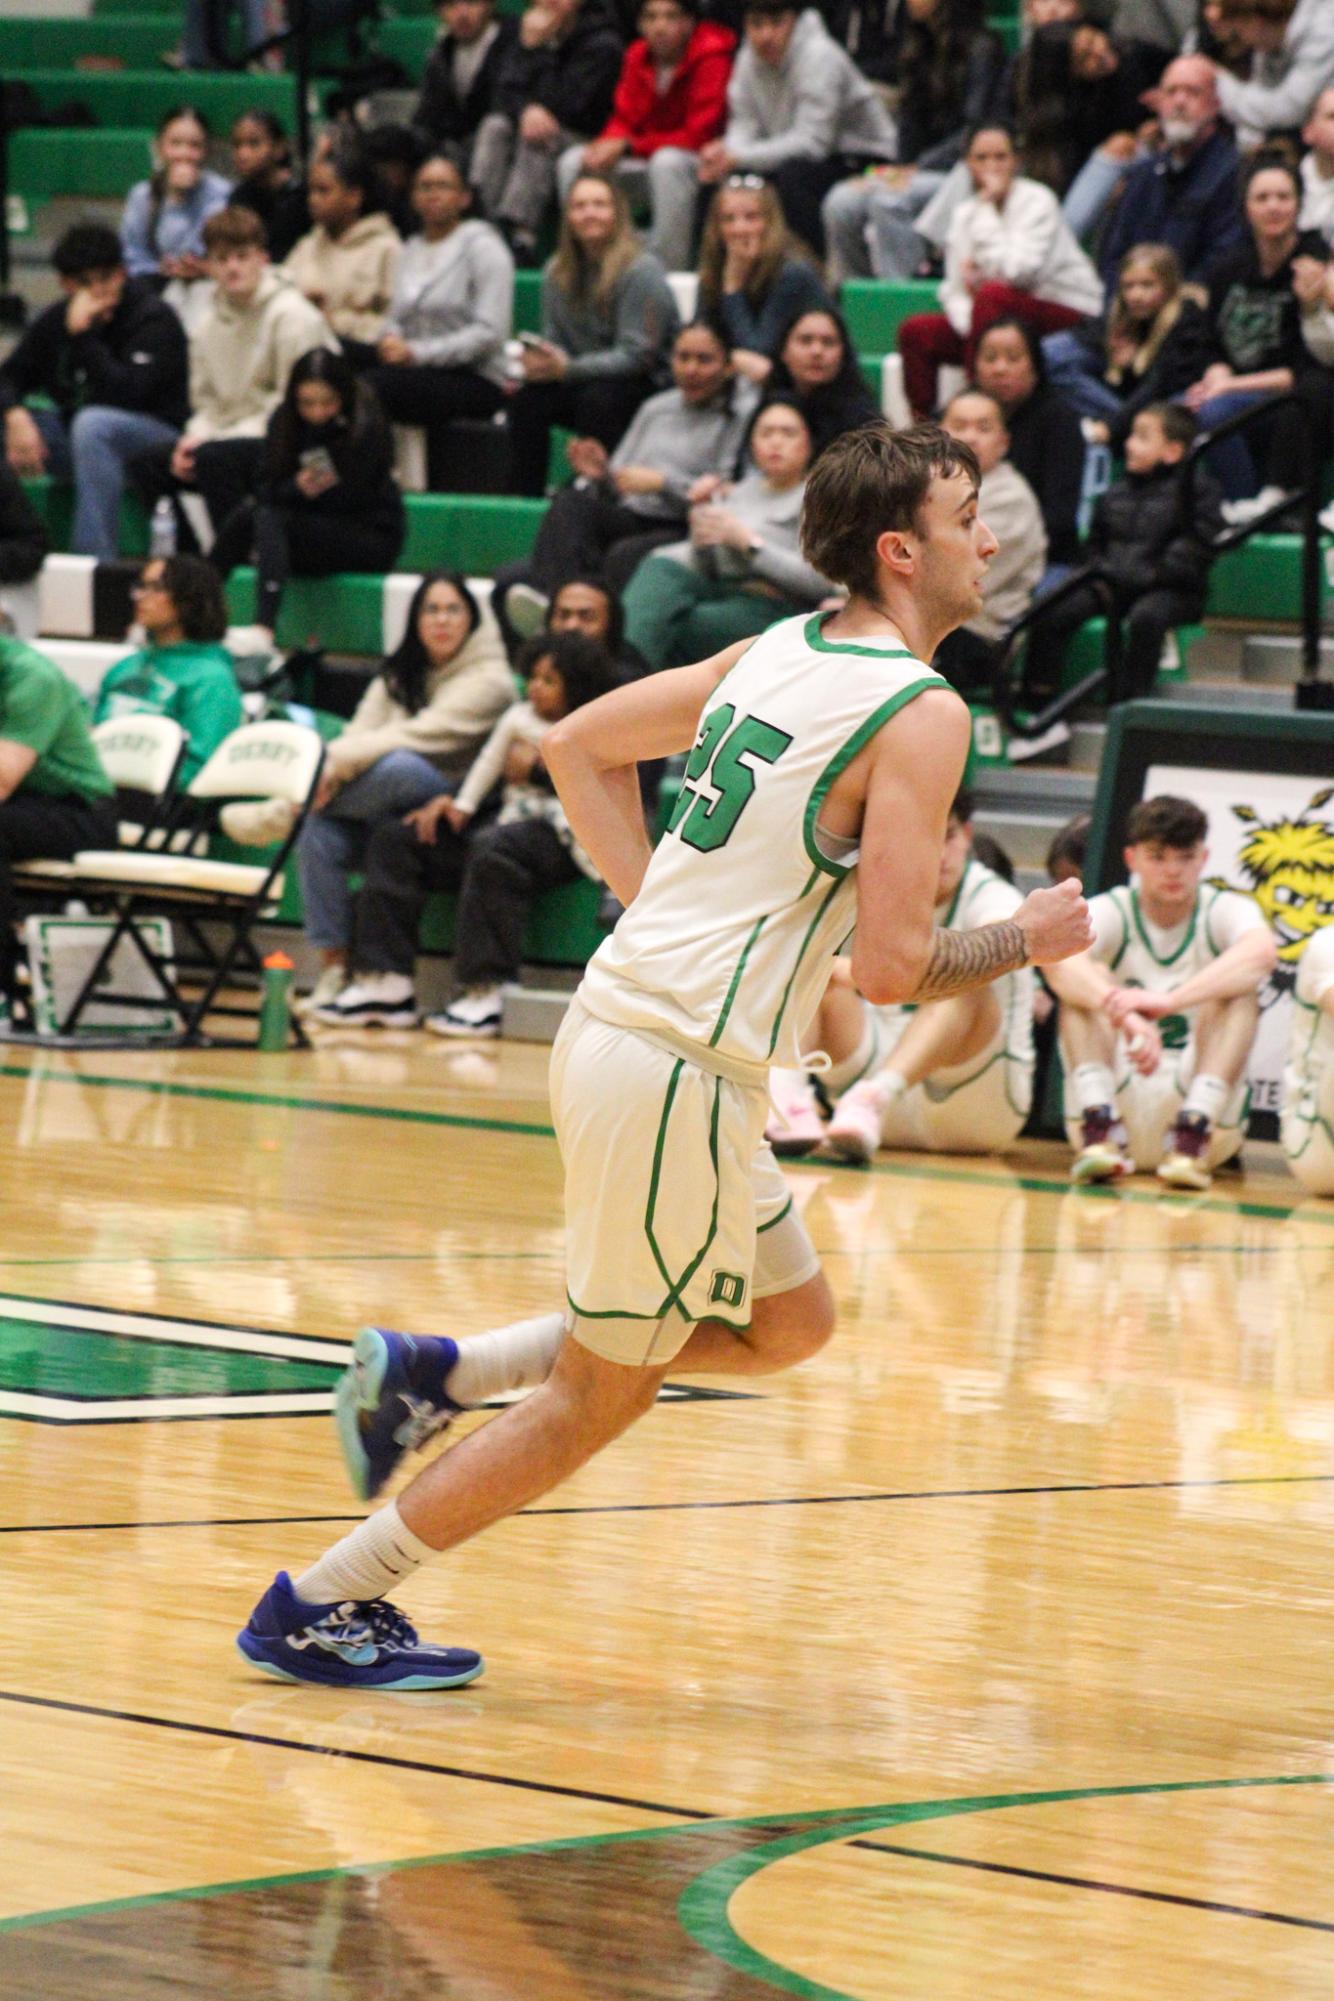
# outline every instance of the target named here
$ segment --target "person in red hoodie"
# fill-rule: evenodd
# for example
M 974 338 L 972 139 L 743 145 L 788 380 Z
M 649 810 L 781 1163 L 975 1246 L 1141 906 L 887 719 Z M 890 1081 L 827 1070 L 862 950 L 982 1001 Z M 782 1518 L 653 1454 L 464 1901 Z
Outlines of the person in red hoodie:
M 700 20 L 700 0 L 643 0 L 638 19 L 641 35 L 627 50 L 607 125 L 594 140 L 567 148 L 558 168 L 562 204 L 579 172 L 615 173 L 636 209 L 648 208 L 652 219 L 648 246 L 669 270 L 693 269 L 692 250 L 698 192 L 697 157 L 700 148 L 720 135 L 726 122 L 726 92 L 736 45 L 734 34 L 714 21 Z

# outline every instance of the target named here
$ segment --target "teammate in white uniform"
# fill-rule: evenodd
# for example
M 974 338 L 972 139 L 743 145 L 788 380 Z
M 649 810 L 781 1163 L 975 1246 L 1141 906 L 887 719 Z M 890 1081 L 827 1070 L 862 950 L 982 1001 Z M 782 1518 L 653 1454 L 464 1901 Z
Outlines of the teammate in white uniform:
M 1030 1107 L 1033 1069 L 1033 973 L 1023 968 L 984 987 L 919 1006 L 872 1007 L 860 1000 L 840 960 L 808 1038 L 808 1048 L 829 1058 L 819 1080 L 826 1096 L 837 1101 L 828 1128 L 823 1128 L 807 1071 L 771 1073 L 774 1114 L 769 1129 L 776 1153 L 804 1153 L 822 1142 L 833 1156 L 865 1164 L 880 1146 L 948 1152 L 998 1152 L 1016 1140 Z M 1012 918 L 1023 900 L 1016 889 L 972 854 L 972 795 L 961 791 L 951 809 L 937 883 L 936 922 L 943 929 L 967 931 Z
M 934 425 L 899 434 L 877 424 L 844 435 L 827 448 L 808 482 L 802 533 L 807 560 L 851 591 L 847 608 L 828 617 L 790 619 L 698 666 L 660 673 L 581 709 L 550 732 L 543 751 L 573 828 L 627 913 L 591 964 L 552 1054 L 552 1105 L 566 1173 L 568 1310 L 460 1341 L 364 1329 L 339 1398 L 341 1439 L 354 1484 L 369 1497 L 420 1438 L 506 1387 L 534 1392 L 467 1436 L 294 1581 L 280 1574 L 238 1640 L 248 1660 L 287 1678 L 386 1687 L 448 1686 L 481 1671 L 472 1650 L 425 1648 L 383 1595 L 427 1559 L 537 1499 L 649 1409 L 672 1361 L 685 1373 L 759 1374 L 815 1354 L 833 1331 L 833 1298 L 763 1140 L 769 1064 L 794 1065 L 837 949 L 856 929 L 851 964 L 857 987 L 875 1005 L 934 999 L 1085 948 L 1092 933 L 1077 883 L 1036 892 L 1008 921 L 973 932 L 936 931 L 933 918 L 941 845 L 970 742 L 968 710 L 926 662 L 945 633 L 974 612 L 995 539 L 976 515 L 977 461 Z M 693 746 L 679 805 L 655 853 L 645 832 L 635 765 Z
M 1291 1170 L 1308 1194 L 1334 1196 L 1334 923 L 1313 934 L 1300 957 L 1294 993 L 1294 1009 L 1281 1124 L 1281 1142 Z
M 1191 802 L 1164 796 L 1136 805 L 1129 816 L 1124 857 L 1132 882 L 1091 900 L 1095 939 L 1090 951 L 1056 968 L 1047 979 L 1061 1002 L 1060 1035 L 1066 1077 L 1065 1114 L 1077 1182 L 1099 1182 L 1153 1169 L 1167 1186 L 1196 1190 L 1208 1188 L 1213 1169 L 1239 1151 L 1244 1136 L 1247 1101 L 1245 1074 L 1259 1019 L 1259 991 L 1276 963 L 1276 943 L 1258 904 L 1240 893 L 1200 884 L 1207 859 L 1205 815 Z

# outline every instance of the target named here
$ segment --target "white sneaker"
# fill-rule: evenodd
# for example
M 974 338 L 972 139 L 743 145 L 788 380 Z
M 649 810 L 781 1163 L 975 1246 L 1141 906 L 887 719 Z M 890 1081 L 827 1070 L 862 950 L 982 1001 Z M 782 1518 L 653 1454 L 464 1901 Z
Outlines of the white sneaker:
M 526 583 L 518 582 L 511 586 L 505 596 L 505 614 L 511 628 L 518 637 L 525 640 L 534 636 L 544 629 L 549 609 L 550 600 L 546 594 Z
M 859 1165 L 869 1165 L 880 1145 L 883 1119 L 883 1096 L 876 1082 L 868 1079 L 852 1086 L 838 1102 L 825 1133 L 825 1154 Z
M 290 801 L 279 797 L 260 800 L 234 802 L 222 808 L 219 817 L 220 829 L 231 840 L 241 845 L 270 846 L 285 840 L 291 832 L 297 817 L 297 807 Z
M 1221 511 L 1224 521 L 1233 526 L 1248 524 L 1285 498 L 1285 489 L 1272 485 L 1265 485 L 1255 496 L 1222 502 Z
M 303 1017 L 332 1003 L 348 983 L 348 973 L 342 964 L 329 964 L 322 969 L 311 992 L 297 997 L 292 1004 L 292 1013 Z
M 1038 734 L 1015 733 L 1010 737 L 1007 747 L 1007 754 L 1011 763 L 1018 763 L 1033 759 L 1049 751 L 1060 748 L 1069 743 L 1071 735 L 1070 727 L 1063 721 L 1059 720 Z
M 824 1138 L 824 1127 L 814 1089 L 803 1074 L 789 1072 L 770 1072 L 770 1112 L 764 1135 L 778 1157 L 799 1157 L 813 1151 Z
M 335 999 L 310 1007 L 309 1018 L 328 1026 L 374 1026 L 394 1028 L 412 1028 L 418 1024 L 419 1013 L 411 980 L 407 976 L 393 973 L 367 973 L 343 987 Z
M 278 651 L 273 635 L 260 625 L 230 626 L 224 634 L 223 645 L 234 658 L 254 658 L 274 655 Z
M 499 987 L 470 989 L 458 997 L 444 1011 L 426 1016 L 426 1029 L 441 1036 L 486 1038 L 499 1036 L 501 1026 L 503 990 Z

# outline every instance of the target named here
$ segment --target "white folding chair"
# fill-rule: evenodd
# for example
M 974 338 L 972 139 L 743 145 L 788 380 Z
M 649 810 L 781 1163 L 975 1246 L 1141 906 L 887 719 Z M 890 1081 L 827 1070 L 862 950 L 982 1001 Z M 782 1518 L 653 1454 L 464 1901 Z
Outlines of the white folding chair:
M 151 844 L 170 808 L 188 741 L 180 724 L 170 718 L 152 715 L 126 715 L 98 724 L 90 731 L 104 769 L 118 791 L 133 792 L 149 802 L 145 819 L 120 821 L 118 832 L 123 847 L 128 850 Z M 17 892 L 57 889 L 68 895 L 79 883 L 80 871 L 76 862 L 42 858 L 13 863 L 10 877 Z

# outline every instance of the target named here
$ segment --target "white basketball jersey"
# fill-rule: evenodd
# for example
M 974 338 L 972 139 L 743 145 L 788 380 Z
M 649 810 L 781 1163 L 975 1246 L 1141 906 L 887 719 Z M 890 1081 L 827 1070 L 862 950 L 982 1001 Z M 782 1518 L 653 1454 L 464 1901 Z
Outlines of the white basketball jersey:
M 1159 994 L 1172 992 L 1220 956 L 1249 931 L 1265 927 L 1265 916 L 1253 898 L 1208 884 L 1198 888 L 1193 907 L 1185 923 L 1169 930 L 1152 924 L 1145 913 L 1136 887 L 1122 885 L 1090 899 L 1090 912 L 1096 934 L 1091 956 L 1108 966 L 1120 984 Z M 1159 1026 L 1165 1048 L 1183 1048 L 1189 1037 L 1189 1021 L 1183 1014 L 1161 1018 Z
M 1011 921 L 1023 902 L 1020 891 L 971 855 L 948 906 L 937 919 L 937 928 L 954 931 L 972 931 L 991 924 Z M 1001 1008 L 1003 1052 L 1008 1061 L 1030 1066 L 1034 1060 L 1033 1031 L 1034 974 L 1026 968 L 998 977 L 991 986 Z M 905 1023 L 915 1010 L 908 1004 L 882 1007 L 876 1011 L 893 1028 Z
M 1294 991 L 1293 1019 L 1285 1084 L 1285 1106 L 1296 1108 L 1308 1099 L 1322 1110 L 1328 1097 L 1328 1083 L 1334 1075 L 1334 1018 L 1319 1005 L 1334 983 L 1334 922 L 1317 931 L 1306 946 L 1299 962 Z
M 883 725 L 920 692 L 949 685 L 899 645 L 827 641 L 820 615 L 780 621 L 758 638 L 721 682 L 706 707 L 669 830 L 655 850 L 638 897 L 588 966 L 579 995 L 590 1010 L 608 1022 L 658 1036 L 706 1067 L 747 1076 L 761 1066 L 798 1064 L 802 1034 L 824 991 L 831 960 L 854 928 L 856 909 L 855 849 L 836 859 L 822 847 L 817 829 L 822 804 L 833 782 Z

